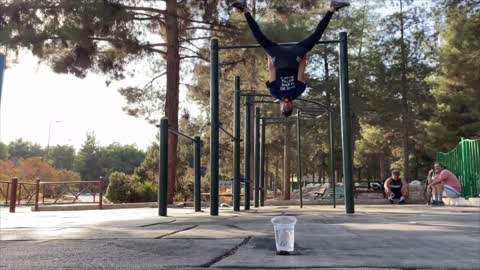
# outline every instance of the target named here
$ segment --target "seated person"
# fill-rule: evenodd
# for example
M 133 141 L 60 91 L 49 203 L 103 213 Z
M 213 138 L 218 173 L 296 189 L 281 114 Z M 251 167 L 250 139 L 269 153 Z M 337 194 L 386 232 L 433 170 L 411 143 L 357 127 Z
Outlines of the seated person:
M 395 203 L 394 202 L 394 199 L 399 199 L 399 204 L 406 204 L 406 200 L 405 200 L 408 196 L 408 183 L 404 180 L 399 177 L 400 175 L 400 171 L 398 170 L 392 170 L 392 172 L 391 177 L 386 179 L 384 186 L 385 193 L 391 204 Z
M 429 192 L 431 192 L 433 198 L 432 205 L 444 206 L 443 196 L 450 198 L 457 198 L 461 196 L 462 189 L 461 188 L 461 184 L 458 179 L 453 173 L 448 170 L 439 162 L 434 162 L 434 168 L 429 171 L 427 179 L 428 180 L 428 184 L 427 188 Z

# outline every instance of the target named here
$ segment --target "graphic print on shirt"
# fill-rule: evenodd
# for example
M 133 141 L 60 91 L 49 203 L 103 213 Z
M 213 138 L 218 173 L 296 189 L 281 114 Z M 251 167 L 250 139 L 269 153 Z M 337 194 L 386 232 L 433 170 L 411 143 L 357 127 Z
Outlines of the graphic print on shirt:
M 280 77 L 281 84 L 280 87 L 280 91 L 287 91 L 291 90 L 295 88 L 295 78 L 292 74 L 292 76 Z

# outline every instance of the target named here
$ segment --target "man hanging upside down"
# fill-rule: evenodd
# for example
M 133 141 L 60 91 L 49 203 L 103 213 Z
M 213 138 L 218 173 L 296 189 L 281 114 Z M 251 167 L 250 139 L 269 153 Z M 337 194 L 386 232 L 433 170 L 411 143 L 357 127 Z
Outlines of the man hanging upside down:
M 291 116 L 293 109 L 293 100 L 300 96 L 305 90 L 306 86 L 305 65 L 306 67 L 306 55 L 315 45 L 319 41 L 329 22 L 333 14 L 341 8 L 351 5 L 346 2 L 333 0 L 329 9 L 317 26 L 314 32 L 305 39 L 292 46 L 282 46 L 272 41 L 265 36 L 252 16 L 246 4 L 246 0 L 242 1 L 235 1 L 231 4 L 240 12 L 243 12 L 250 29 L 256 40 L 265 50 L 268 55 L 268 59 L 269 79 L 266 83 L 268 89 L 272 96 L 280 100 L 281 110 L 282 114 L 286 117 Z

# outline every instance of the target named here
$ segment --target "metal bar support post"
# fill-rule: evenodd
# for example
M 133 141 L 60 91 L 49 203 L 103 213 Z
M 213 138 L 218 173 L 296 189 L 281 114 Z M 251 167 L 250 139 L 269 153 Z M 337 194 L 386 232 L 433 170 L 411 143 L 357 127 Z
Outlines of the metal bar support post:
M 265 179 L 265 140 L 266 134 L 265 136 L 266 126 L 265 121 L 262 117 L 260 120 L 260 125 L 261 129 L 260 130 L 261 134 L 260 145 L 260 162 L 259 166 L 260 172 L 260 197 L 259 195 L 260 201 L 260 206 L 264 206 L 265 204 L 265 192 L 266 188 Z
M 201 141 L 199 136 L 195 136 L 194 139 L 193 145 L 194 151 L 194 204 L 195 212 L 197 212 L 201 211 L 201 167 L 200 169 L 201 163 Z
M 297 181 L 299 189 L 300 195 L 300 208 L 303 208 L 303 195 L 302 178 L 301 149 L 301 135 L 300 116 L 301 112 L 297 110 L 297 117 L 296 121 L 297 121 L 296 125 L 297 137 Z
M 335 170 L 334 149 L 334 135 L 333 116 L 333 112 L 329 110 L 329 139 L 330 149 L 329 153 L 330 159 L 330 179 L 332 187 L 333 195 L 333 207 L 336 208 L 336 189 Z
M 240 77 L 235 75 L 234 92 L 234 152 L 233 156 L 234 170 L 234 175 L 233 198 L 233 205 L 234 211 L 240 211 L 240 199 L 241 195 L 240 174 Z
M 246 100 L 245 107 L 245 121 L 244 144 L 244 210 L 250 210 L 250 188 L 251 190 L 250 181 L 250 174 L 251 170 L 250 165 L 250 149 L 251 143 L 250 139 L 251 131 L 251 120 L 250 122 L 251 116 L 251 98 L 252 97 L 248 96 L 244 99 Z
M 345 192 L 345 205 L 346 213 L 350 214 L 354 214 L 354 207 L 352 169 L 352 140 L 351 123 L 350 102 L 350 98 L 348 76 L 348 55 L 347 32 L 339 32 L 339 57 L 340 61 L 339 65 L 340 97 L 341 121 L 342 141 L 342 148 L 343 172 Z
M 255 171 L 254 190 L 254 207 L 257 208 L 259 207 L 260 186 L 259 182 L 260 182 L 260 131 L 260 108 L 256 107 L 255 110 L 255 125 L 254 144 L 255 142 L 254 149 L 254 167 Z
M 159 179 L 158 198 L 159 216 L 167 216 L 167 208 L 168 200 L 167 196 L 168 184 L 168 132 L 169 134 L 168 125 L 168 119 L 164 116 L 160 121 L 160 138 L 159 169 Z
M 212 38 L 210 45 L 210 76 L 211 74 L 210 83 L 210 115 L 211 119 L 210 123 L 210 216 L 218 216 L 219 208 L 218 201 L 219 203 L 219 40 L 216 38 Z

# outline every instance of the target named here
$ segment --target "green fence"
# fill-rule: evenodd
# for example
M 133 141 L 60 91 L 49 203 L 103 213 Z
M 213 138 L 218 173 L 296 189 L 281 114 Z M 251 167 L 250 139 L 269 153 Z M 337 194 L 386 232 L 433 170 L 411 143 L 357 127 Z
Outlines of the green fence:
M 475 140 L 465 139 L 462 138 L 462 140 L 457 147 L 448 153 L 436 152 L 436 160 L 444 165 L 458 177 L 462 184 L 463 194 L 465 198 L 479 196 L 480 190 L 480 139 Z

